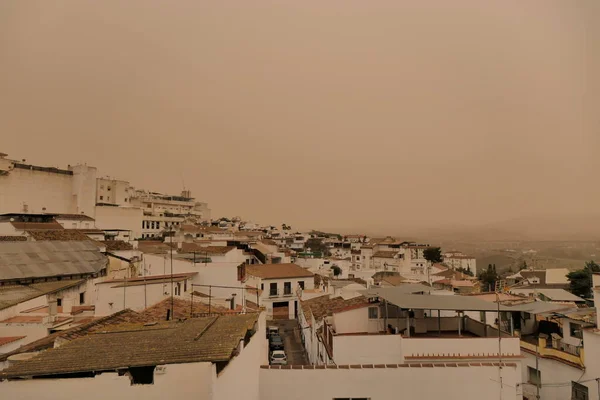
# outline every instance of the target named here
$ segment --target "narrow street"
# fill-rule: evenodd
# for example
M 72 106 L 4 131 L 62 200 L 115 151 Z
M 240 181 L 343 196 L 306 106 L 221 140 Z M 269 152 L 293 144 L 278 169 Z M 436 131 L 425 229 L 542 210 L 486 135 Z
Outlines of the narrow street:
M 284 342 L 284 346 L 288 361 L 288 365 L 308 365 L 308 363 L 301 339 L 298 322 L 295 320 L 272 320 L 267 322 L 268 326 L 278 326 Z

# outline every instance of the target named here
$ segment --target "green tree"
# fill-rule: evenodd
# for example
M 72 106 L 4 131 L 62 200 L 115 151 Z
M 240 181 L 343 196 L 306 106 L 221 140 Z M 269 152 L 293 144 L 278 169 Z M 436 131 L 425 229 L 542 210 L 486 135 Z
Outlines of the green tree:
M 341 275 L 342 271 L 340 267 L 336 265 L 333 265 L 331 268 L 332 272 L 333 270 L 334 277 L 339 277 L 337 276 Z
M 592 274 L 600 272 L 600 266 L 594 261 L 590 261 L 586 262 L 584 268 L 579 270 L 568 273 L 567 277 L 570 283 L 570 291 L 574 294 L 581 297 L 588 298 L 592 297 Z
M 423 253 L 424 258 L 432 264 L 439 263 L 443 261 L 443 258 L 441 252 L 441 248 L 439 247 L 430 247 L 426 249 L 425 249 Z
M 488 291 L 492 291 L 495 286 L 495 282 L 497 281 L 499 277 L 497 273 L 495 264 L 488 264 L 487 270 L 482 271 L 479 275 L 479 279 L 482 283 L 484 288 L 488 288 Z
M 473 272 L 468 268 L 459 267 L 455 270 L 469 276 L 474 276 Z
M 524 260 L 522 264 L 519 268 L 519 270 L 524 270 L 528 268 L 527 262 Z
M 330 254 L 329 249 L 325 243 L 323 243 L 323 240 L 318 238 L 311 238 L 306 241 L 305 245 L 305 249 L 309 249 L 310 247 L 311 252 L 316 253 L 321 253 L 323 257 L 324 256 L 329 256 Z

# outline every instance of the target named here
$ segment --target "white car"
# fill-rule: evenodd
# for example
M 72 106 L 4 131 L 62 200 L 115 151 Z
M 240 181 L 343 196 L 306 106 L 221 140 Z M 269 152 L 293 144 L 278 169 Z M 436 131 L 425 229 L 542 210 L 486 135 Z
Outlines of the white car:
M 276 350 L 271 353 L 270 360 L 271 365 L 287 365 L 287 358 L 285 352 L 282 350 Z

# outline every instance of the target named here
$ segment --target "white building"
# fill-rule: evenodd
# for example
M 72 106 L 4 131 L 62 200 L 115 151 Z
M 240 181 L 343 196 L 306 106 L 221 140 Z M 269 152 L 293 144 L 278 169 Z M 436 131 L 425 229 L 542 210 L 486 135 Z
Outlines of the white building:
M 62 399 L 85 399 L 128 398 L 161 399 L 177 397 L 217 400 L 242 399 L 259 400 L 259 365 L 266 363 L 267 355 L 264 320 L 256 314 L 236 315 L 186 319 L 182 322 L 154 321 L 112 326 L 107 330 L 86 335 L 63 344 L 51 351 L 42 352 L 25 361 L 9 361 L 9 367 L 0 372 L 0 390 L 5 397 L 17 400 L 30 399 L 55 399 L 58 392 Z
M 314 274 L 303 268 L 295 264 L 264 264 L 260 265 L 243 265 L 245 271 L 241 272 L 244 284 L 249 288 L 259 290 L 259 305 L 266 308 L 267 319 L 293 319 L 297 318 L 299 310 L 299 300 L 302 295 L 302 290 L 310 290 L 314 289 Z M 252 289 L 247 296 L 251 296 Z
M 94 217 L 96 168 L 84 165 L 68 166 L 67 170 L 53 167 L 43 167 L 29 164 L 24 161 L 9 160 L 6 154 L 0 152 L 0 211 L 4 213 L 43 213 L 47 212 L 56 213 L 83 214 Z
M 474 257 L 470 256 L 458 251 L 451 251 L 443 254 L 444 263 L 453 269 L 457 269 L 460 268 L 471 271 L 475 275 L 477 275 L 476 259 Z

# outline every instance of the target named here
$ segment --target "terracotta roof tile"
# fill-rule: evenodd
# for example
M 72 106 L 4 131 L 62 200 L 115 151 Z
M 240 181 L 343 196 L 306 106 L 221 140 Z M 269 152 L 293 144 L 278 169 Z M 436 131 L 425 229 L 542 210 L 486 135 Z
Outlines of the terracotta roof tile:
M 27 232 L 31 237 L 37 241 L 87 241 L 90 239 L 85 234 L 76 230 L 57 229 L 49 230 L 29 230 L 28 228 Z
M 130 243 L 125 242 L 121 240 L 111 240 L 107 241 L 101 241 L 99 242 L 106 246 L 106 250 L 109 251 L 129 250 L 133 250 L 133 245 Z
M 0 372 L 0 378 L 52 375 L 113 370 L 127 366 L 131 367 L 193 362 L 217 362 L 231 359 L 240 342 L 257 321 L 259 314 L 245 314 L 245 315 L 192 318 L 182 322 L 174 321 L 148 326 L 146 324 L 128 325 L 126 330 L 103 331 L 88 335 L 56 348 L 50 349 L 29 360 L 14 365 Z
M 307 320 L 310 321 L 309 315 L 311 313 L 317 321 L 328 315 L 359 307 L 363 307 L 369 305 L 368 299 L 364 296 L 360 296 L 349 299 L 344 299 L 340 297 L 329 298 L 329 296 L 321 296 L 309 300 L 301 301 L 301 306 Z
M 11 236 L 7 235 L 5 236 L 0 236 L 0 241 L 27 241 L 27 237 L 25 236 Z
M 10 343 L 12 343 L 21 339 L 25 338 L 27 336 L 14 336 L 10 337 L 0 337 L 0 347 Z
M 59 223 L 55 221 L 49 222 L 24 222 L 16 221 L 11 223 L 15 229 L 24 230 L 58 230 L 65 229 Z
M 246 274 L 266 279 L 294 278 L 299 277 L 312 277 L 315 275 L 306 269 L 296 264 L 261 264 L 259 265 L 248 265 L 246 268 Z

